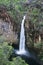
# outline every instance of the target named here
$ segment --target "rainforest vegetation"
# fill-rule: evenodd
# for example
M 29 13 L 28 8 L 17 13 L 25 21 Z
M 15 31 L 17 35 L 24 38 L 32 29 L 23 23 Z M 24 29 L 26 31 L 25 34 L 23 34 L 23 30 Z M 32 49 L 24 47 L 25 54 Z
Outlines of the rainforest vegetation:
M 21 58 L 22 57 L 17 56 L 19 57 L 14 57 L 11 62 L 9 59 L 9 58 L 13 51 L 15 47 L 14 48 L 14 44 L 17 48 L 17 45 L 19 45 L 20 34 L 21 22 L 23 18 L 24 15 L 26 15 L 25 26 L 24 24 L 25 29 L 26 41 L 26 45 L 28 49 L 30 49 L 35 52 L 35 53 L 39 59 L 41 63 L 41 65 L 43 65 L 43 0 L 0 0 L 0 65 L 18 65 L 16 64 L 21 65 L 29 65 L 25 62 L 26 61 Z

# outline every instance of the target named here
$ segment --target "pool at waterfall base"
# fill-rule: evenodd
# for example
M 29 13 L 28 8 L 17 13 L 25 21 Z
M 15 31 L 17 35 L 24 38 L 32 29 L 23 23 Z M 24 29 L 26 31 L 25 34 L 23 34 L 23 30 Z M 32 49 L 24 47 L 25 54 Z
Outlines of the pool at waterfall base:
M 13 49 L 12 57 L 16 57 L 19 56 L 24 60 L 25 60 L 26 63 L 30 65 L 41 65 L 40 61 L 37 57 L 37 56 L 34 55 L 34 54 L 27 50 L 25 51 L 20 51 L 16 49 L 14 51 Z

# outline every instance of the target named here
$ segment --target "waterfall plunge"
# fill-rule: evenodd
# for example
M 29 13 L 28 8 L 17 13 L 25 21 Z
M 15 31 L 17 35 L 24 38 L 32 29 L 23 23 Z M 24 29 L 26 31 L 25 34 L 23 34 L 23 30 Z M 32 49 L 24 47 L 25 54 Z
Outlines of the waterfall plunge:
M 15 55 L 14 53 L 15 56 L 20 56 L 24 59 L 25 59 L 26 62 L 30 65 L 42 65 L 39 63 L 39 59 L 38 61 L 36 54 L 33 54 L 35 53 L 28 51 L 30 50 L 25 49 L 25 34 L 24 27 L 24 23 L 26 16 L 24 16 L 22 21 L 21 26 L 20 39 L 19 50 L 14 50 Z
M 24 26 L 25 17 L 24 15 L 21 25 L 21 29 L 20 36 L 20 40 L 19 51 L 25 51 L 25 37 Z
M 24 16 L 22 21 L 21 26 L 20 38 L 19 50 L 15 53 L 19 54 L 23 54 L 26 53 L 25 48 L 25 34 L 24 27 L 24 23 L 26 16 Z

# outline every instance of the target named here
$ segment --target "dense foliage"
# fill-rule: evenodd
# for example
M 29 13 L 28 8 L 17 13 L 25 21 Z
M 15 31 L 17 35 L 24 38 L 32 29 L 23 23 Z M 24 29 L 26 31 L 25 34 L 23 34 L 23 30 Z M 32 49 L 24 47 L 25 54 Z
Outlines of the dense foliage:
M 39 48 L 40 49 L 40 53 L 38 54 L 38 57 L 43 61 L 43 41 L 40 42 L 38 42 L 38 44 L 37 43 L 35 44 L 33 39 L 34 39 L 35 35 L 37 33 L 37 34 L 40 34 L 40 33 L 43 32 L 41 29 L 43 28 L 43 0 L 30 0 L 28 1 L 28 0 L 0 0 L 0 6 L 2 6 L 2 7 L 5 6 L 7 9 L 8 14 L 14 18 L 15 21 L 18 23 L 21 22 L 22 19 L 22 17 L 24 14 L 27 14 L 28 17 L 29 18 L 29 20 L 34 25 L 34 29 L 30 29 L 31 32 L 30 34 L 32 34 L 32 35 L 30 35 L 32 37 L 32 42 L 34 47 Z M 17 65 L 18 64 L 18 65 L 28 65 L 25 62 L 25 61 L 18 57 L 13 59 L 13 61 L 9 61 L 8 58 L 10 57 L 11 54 L 12 54 L 12 50 L 14 49 L 12 48 L 13 47 L 8 45 L 8 43 L 7 42 L 3 42 L 4 41 L 4 38 L 2 38 L 0 37 L 0 63 L 2 63 L 0 65 Z M 16 64 L 16 63 L 18 63 Z M 40 32 L 41 31 L 41 32 Z M 40 32 L 40 33 L 39 32 Z
M 9 58 L 12 53 L 13 49 L 11 45 L 10 47 L 7 42 L 3 42 L 5 43 L 0 43 L 0 65 L 18 65 L 16 64 L 21 65 L 29 65 L 27 64 L 26 64 L 24 60 L 23 60 L 19 57 L 13 58 L 13 60 L 11 61 L 9 61 Z

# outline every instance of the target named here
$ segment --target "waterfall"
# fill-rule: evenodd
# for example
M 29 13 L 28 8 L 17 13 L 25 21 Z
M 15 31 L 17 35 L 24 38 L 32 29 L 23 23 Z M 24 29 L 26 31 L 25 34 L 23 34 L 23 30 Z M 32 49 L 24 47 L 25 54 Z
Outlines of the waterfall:
M 15 52 L 18 54 L 25 54 L 26 53 L 25 48 L 25 34 L 24 27 L 24 23 L 26 16 L 24 16 L 22 21 L 21 26 L 20 38 L 19 50 Z
M 26 16 L 24 16 L 21 24 L 21 28 L 20 35 L 20 39 L 19 50 L 17 49 L 14 50 L 14 53 L 13 58 L 15 56 L 19 56 L 23 59 L 30 65 L 41 65 L 38 60 L 36 55 L 33 51 L 32 53 L 32 50 L 25 49 L 25 33 L 24 24 Z
M 24 15 L 21 25 L 21 29 L 20 36 L 20 40 L 19 51 L 25 51 L 25 36 L 24 25 L 25 17 Z

